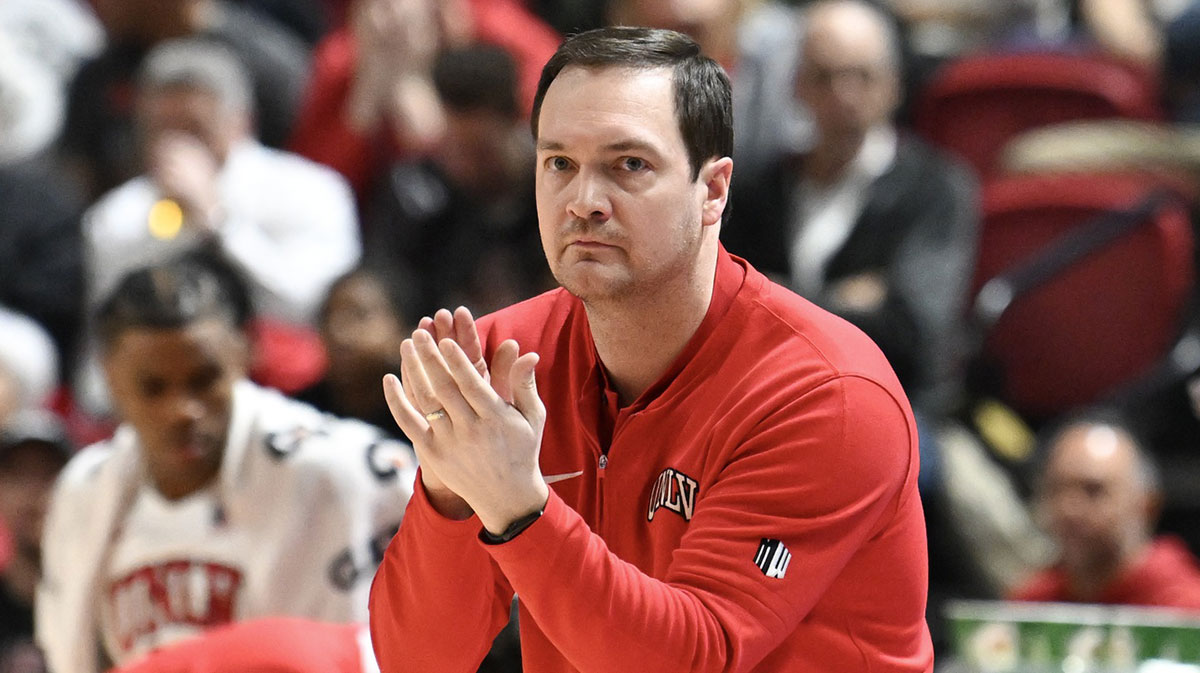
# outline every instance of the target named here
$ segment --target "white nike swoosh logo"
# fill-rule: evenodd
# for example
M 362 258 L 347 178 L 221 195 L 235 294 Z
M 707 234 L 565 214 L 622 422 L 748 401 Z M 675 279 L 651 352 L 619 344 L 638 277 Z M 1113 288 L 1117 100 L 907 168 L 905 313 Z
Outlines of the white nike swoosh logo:
M 546 484 L 553 484 L 553 483 L 581 476 L 584 472 L 582 470 L 577 472 L 551 475 L 543 475 L 543 478 Z

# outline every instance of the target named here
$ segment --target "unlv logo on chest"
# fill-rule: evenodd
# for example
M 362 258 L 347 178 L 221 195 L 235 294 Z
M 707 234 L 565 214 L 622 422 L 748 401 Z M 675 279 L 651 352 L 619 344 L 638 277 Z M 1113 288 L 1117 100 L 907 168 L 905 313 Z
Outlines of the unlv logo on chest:
M 690 477 L 672 468 L 667 468 L 657 478 L 651 490 L 647 517 L 647 521 L 652 521 L 657 511 L 662 507 L 678 514 L 688 521 L 692 518 L 698 489 L 698 482 Z
M 116 621 L 115 629 L 122 648 L 128 652 L 138 639 L 154 636 L 160 629 L 180 625 L 204 629 L 233 621 L 236 596 L 242 583 L 240 570 L 219 564 L 179 560 L 137 569 L 111 585 L 109 597 Z

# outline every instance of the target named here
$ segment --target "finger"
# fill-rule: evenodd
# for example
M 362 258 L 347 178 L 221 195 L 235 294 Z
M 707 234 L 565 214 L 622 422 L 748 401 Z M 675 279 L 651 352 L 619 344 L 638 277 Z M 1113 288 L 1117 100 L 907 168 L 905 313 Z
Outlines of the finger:
M 446 338 L 452 338 L 454 335 L 454 318 L 448 309 L 439 309 L 433 316 L 434 329 L 433 334 L 436 343 Z
M 475 321 L 470 311 L 465 306 L 460 306 L 454 312 L 454 338 L 477 371 L 482 375 L 487 376 L 488 368 L 483 355 L 483 351 Z
M 383 377 L 383 388 L 386 401 L 392 416 L 404 434 L 416 443 L 420 439 L 425 438 L 430 430 L 429 425 L 424 419 L 422 414 L 413 407 L 408 398 L 401 382 L 395 375 L 389 373 Z
M 452 374 L 438 346 L 426 331 L 414 336 L 413 343 L 421 366 L 425 371 L 438 407 L 444 410 L 453 422 L 464 422 L 472 420 L 477 416 L 475 409 L 464 397 L 458 383 Z M 444 343 L 454 343 L 447 339 Z
M 434 330 L 434 323 L 432 318 L 428 316 L 423 316 L 418 323 L 417 330 L 420 330 L 428 332 L 432 334 Z
M 402 341 L 401 350 L 401 379 L 407 400 L 416 408 L 421 409 L 415 396 L 414 387 L 412 383 L 416 374 L 413 370 L 412 363 L 415 359 L 403 357 L 404 348 Z
M 480 415 L 492 413 L 506 405 L 504 401 L 491 387 L 472 365 L 459 345 L 451 339 L 446 339 L 437 344 L 457 387 L 465 401 Z
M 416 347 L 414 341 L 424 335 L 425 339 L 429 338 L 426 332 L 419 332 L 414 335 L 414 339 L 408 339 L 401 343 L 401 352 L 403 372 L 406 377 L 403 381 L 404 386 L 410 393 L 408 397 L 416 410 L 423 415 L 444 408 L 435 392 L 434 387 Z
M 519 347 L 516 341 L 510 339 L 501 343 L 492 358 L 491 371 L 491 384 L 497 395 L 510 404 L 513 402 L 512 389 L 510 383 L 510 372 L 519 354 Z
M 537 392 L 535 371 L 539 358 L 538 353 L 528 353 L 518 358 L 511 369 L 510 380 L 514 399 L 513 406 L 518 409 L 534 429 L 540 429 L 545 417 L 545 408 Z

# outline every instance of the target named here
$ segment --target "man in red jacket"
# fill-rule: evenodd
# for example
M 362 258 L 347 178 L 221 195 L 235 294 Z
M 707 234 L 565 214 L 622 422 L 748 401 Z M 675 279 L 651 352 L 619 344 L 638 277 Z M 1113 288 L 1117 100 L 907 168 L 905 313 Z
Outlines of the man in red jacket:
M 385 392 L 397 422 L 417 447 L 423 468 L 419 486 L 373 584 L 370 622 L 382 671 L 473 671 L 506 618 L 512 594 L 519 596 L 524 671 L 535 673 L 578 671 L 916 672 L 932 670 L 932 651 L 924 615 L 927 582 L 925 530 L 917 488 L 917 436 L 908 401 L 884 357 L 860 331 L 773 283 L 718 243 L 733 171 L 731 101 L 728 77 L 689 37 L 668 30 L 606 28 L 569 37 L 544 68 L 531 120 L 537 145 L 536 194 L 542 246 L 560 288 L 474 322 L 468 310 L 440 311 L 402 344 L 402 381 L 386 376 Z
M 1039 486 L 1039 500 L 1049 532 L 1059 546 L 1059 563 L 1036 574 L 1011 594 L 1014 600 L 1161 606 L 1200 610 L 1200 567 L 1183 542 L 1171 536 L 1153 537 L 1153 527 L 1161 504 L 1158 472 L 1131 430 L 1119 417 L 1101 412 L 1092 412 L 1067 420 L 1048 442 L 1046 465 Z

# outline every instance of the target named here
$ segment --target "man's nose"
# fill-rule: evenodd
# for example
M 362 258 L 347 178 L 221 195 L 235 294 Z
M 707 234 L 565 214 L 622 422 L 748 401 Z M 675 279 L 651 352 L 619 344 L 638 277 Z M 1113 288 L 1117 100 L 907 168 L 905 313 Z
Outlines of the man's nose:
M 167 411 L 170 415 L 172 422 L 193 422 L 198 421 L 204 416 L 204 406 L 202 401 L 195 395 L 181 393 L 172 397 L 168 405 Z
M 607 186 L 604 179 L 594 171 L 582 170 L 577 175 L 573 181 L 573 192 L 567 206 L 569 214 L 580 220 L 590 222 L 604 222 L 611 216 L 611 206 L 608 196 Z

